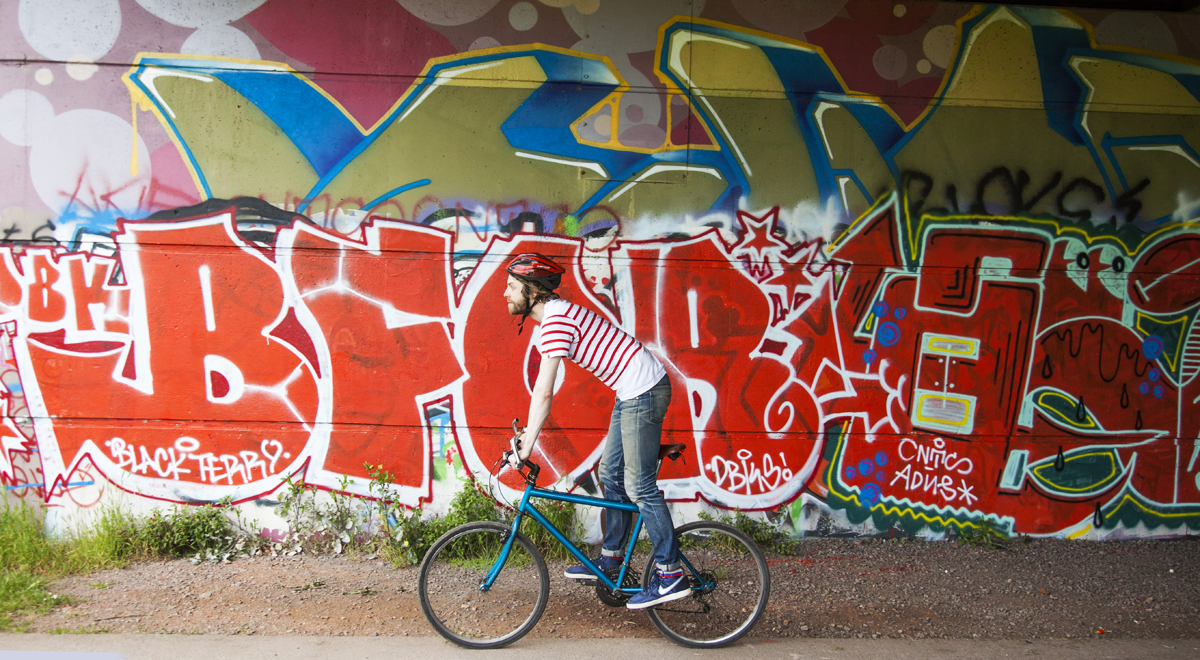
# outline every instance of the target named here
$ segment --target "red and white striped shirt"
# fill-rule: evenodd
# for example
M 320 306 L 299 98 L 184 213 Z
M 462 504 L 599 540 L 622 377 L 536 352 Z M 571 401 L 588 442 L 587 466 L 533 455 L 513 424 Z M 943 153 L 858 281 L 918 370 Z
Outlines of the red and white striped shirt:
M 558 299 L 545 302 L 538 347 L 543 358 L 566 357 L 593 374 L 614 391 L 620 400 L 629 400 L 651 389 L 666 373 L 665 368 L 636 339 L 610 323 L 599 315 L 581 306 Z

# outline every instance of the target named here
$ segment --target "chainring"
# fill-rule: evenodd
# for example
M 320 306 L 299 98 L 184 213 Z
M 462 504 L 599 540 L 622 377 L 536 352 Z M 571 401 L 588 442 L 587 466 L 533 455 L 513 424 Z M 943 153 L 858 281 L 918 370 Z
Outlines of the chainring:
M 610 607 L 625 607 L 628 600 L 632 595 L 621 592 L 615 593 L 602 583 L 597 583 L 595 588 L 597 596 L 601 602 Z M 628 570 L 626 576 L 626 578 L 622 586 L 626 588 L 638 588 L 640 585 L 640 581 L 633 570 Z M 620 568 L 606 573 L 610 580 L 615 582 L 619 575 Z

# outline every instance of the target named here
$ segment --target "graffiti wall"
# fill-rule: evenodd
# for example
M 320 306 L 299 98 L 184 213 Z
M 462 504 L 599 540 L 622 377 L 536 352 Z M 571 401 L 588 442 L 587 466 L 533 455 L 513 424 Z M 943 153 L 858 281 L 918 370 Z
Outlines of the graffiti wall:
M 664 439 L 688 444 L 684 459 L 664 466 L 661 485 L 682 520 L 704 509 L 760 511 L 799 535 L 914 535 L 930 538 L 985 524 L 1008 534 L 1092 539 L 1181 536 L 1200 530 L 1200 152 L 1200 15 L 854 0 L 785 4 L 763 0 L 475 0 L 453 3 L 416 0 L 172 2 L 20 0 L 0 7 L 0 168 L 0 384 L 0 475 L 10 497 L 41 505 L 56 524 L 82 520 L 107 501 L 140 507 L 233 500 L 268 520 L 286 478 L 368 497 L 372 464 L 394 475 L 393 492 L 406 506 L 437 512 L 465 482 L 484 481 L 511 495 L 519 479 L 495 466 L 514 417 L 524 416 L 538 368 L 537 331 L 520 333 L 502 301 L 507 256 L 542 251 L 568 267 L 561 293 L 633 333 L 667 365 L 674 392 Z M 597 493 L 595 473 L 614 395 L 580 368 L 567 368 L 536 455 L 548 486 Z

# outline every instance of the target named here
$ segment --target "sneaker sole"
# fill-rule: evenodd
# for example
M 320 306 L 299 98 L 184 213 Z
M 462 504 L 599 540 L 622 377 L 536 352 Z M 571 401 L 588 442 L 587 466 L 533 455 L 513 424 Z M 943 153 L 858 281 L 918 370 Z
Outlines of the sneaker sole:
M 684 598 L 692 594 L 692 590 L 689 588 L 682 591 L 676 592 L 662 596 L 654 600 L 639 604 L 629 603 L 626 604 L 627 609 L 634 610 L 646 609 Z

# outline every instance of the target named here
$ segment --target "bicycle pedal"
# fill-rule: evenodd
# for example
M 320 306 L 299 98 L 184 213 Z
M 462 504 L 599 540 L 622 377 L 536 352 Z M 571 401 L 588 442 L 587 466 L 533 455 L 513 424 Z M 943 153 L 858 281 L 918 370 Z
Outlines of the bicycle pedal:
M 600 584 L 598 580 L 592 579 L 585 579 L 583 580 L 575 580 L 574 582 L 583 586 L 590 587 L 595 587 Z

